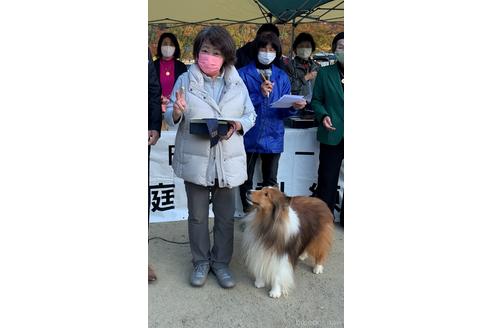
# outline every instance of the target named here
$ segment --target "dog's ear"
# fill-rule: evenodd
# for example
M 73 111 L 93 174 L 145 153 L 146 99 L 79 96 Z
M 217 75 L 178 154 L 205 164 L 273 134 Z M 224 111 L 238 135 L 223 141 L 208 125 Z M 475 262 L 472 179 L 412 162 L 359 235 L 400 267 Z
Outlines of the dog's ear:
M 285 204 L 283 197 L 279 197 L 276 193 L 269 193 L 268 195 L 273 205 L 273 219 L 276 221 L 280 216 L 284 208 Z
M 278 183 L 276 183 L 276 184 L 272 186 L 274 188 L 278 190 L 280 190 L 280 187 Z

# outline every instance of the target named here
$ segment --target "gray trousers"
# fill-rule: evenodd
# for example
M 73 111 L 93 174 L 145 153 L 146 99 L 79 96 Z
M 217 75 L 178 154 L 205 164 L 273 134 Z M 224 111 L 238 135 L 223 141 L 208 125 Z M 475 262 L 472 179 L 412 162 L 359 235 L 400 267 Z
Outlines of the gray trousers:
M 235 200 L 235 188 L 219 188 L 217 184 L 209 188 L 191 183 L 185 181 L 185 188 L 187 196 L 188 212 L 188 229 L 191 251 L 194 265 L 205 262 L 210 262 L 211 265 L 219 266 L 228 265 L 231 259 L 233 251 L 234 224 Z M 210 243 L 208 223 L 209 221 L 209 195 L 212 191 L 212 199 L 214 218 L 213 238 L 214 244 L 210 252 Z

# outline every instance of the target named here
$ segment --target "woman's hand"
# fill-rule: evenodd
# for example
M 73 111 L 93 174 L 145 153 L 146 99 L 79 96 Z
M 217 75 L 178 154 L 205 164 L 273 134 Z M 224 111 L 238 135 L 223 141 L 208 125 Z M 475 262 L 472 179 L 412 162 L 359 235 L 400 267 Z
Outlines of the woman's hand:
M 227 133 L 226 136 L 222 137 L 222 139 L 227 140 L 236 132 L 241 130 L 242 128 L 242 126 L 240 122 L 234 121 L 228 121 L 229 125 L 229 128 Z
M 155 130 L 149 130 L 148 133 L 148 145 L 155 145 L 157 142 L 159 138 L 159 131 Z
M 325 116 L 322 122 L 324 127 L 329 130 L 335 131 L 337 129 L 332 125 L 331 118 L 329 116 Z
M 315 79 L 317 75 L 317 71 L 311 71 L 311 72 L 306 74 L 304 78 L 307 81 Z
M 302 109 L 307 105 L 307 101 L 303 99 L 293 103 L 293 108 L 297 110 L 301 110 Z
M 175 123 L 179 120 L 186 109 L 186 103 L 185 99 L 184 92 L 181 88 L 180 90 L 176 92 L 176 100 L 173 106 L 173 119 Z
M 164 114 L 166 112 L 166 108 L 168 104 L 170 101 L 170 99 L 162 95 L 161 96 L 161 109 Z
M 261 85 L 260 89 L 262 94 L 266 97 L 268 97 L 271 92 L 272 92 L 273 88 L 274 82 L 268 81 L 270 80 L 265 80 Z

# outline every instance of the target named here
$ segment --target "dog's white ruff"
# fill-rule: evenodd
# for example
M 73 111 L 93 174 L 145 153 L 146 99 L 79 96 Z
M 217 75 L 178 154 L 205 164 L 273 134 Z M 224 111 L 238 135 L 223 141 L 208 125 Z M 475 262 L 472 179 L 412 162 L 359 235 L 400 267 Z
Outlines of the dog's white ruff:
M 287 254 L 277 254 L 273 249 L 266 249 L 261 240 L 256 240 L 256 236 L 249 223 L 253 220 L 256 215 L 256 210 L 250 213 L 245 219 L 247 224 L 244 232 L 243 245 L 246 254 L 246 265 L 255 278 L 255 287 L 260 288 L 266 284 L 271 286 L 270 297 L 277 298 L 282 295 L 287 295 L 290 290 L 294 287 L 293 268 L 290 262 Z M 293 236 L 299 234 L 299 218 L 293 209 L 289 208 L 289 220 L 284 238 L 289 239 Z
M 287 227 L 285 234 L 285 240 L 287 241 L 290 237 L 298 234 L 299 233 L 300 225 L 300 221 L 297 214 L 293 209 L 289 207 L 289 219 Z

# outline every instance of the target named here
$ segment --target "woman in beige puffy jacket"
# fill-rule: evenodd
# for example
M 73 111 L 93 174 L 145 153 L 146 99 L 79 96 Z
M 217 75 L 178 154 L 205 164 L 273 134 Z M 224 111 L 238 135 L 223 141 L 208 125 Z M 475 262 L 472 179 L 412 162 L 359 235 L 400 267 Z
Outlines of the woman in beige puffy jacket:
M 173 162 L 173 168 L 176 175 L 184 180 L 188 203 L 188 228 L 192 258 L 194 266 L 189 283 L 198 288 L 204 284 L 210 269 L 215 274 L 222 288 L 234 288 L 235 282 L 228 266 L 232 257 L 233 243 L 235 200 L 236 188 L 247 179 L 246 166 L 246 155 L 243 142 L 243 136 L 254 124 L 256 115 L 245 85 L 234 67 L 235 53 L 235 46 L 231 37 L 224 28 L 216 26 L 204 28 L 194 40 L 193 53 L 196 63 L 190 66 L 188 72 L 182 74 L 176 82 L 164 117 L 170 126 L 178 125 Z M 226 120 L 230 123 L 227 133 L 215 144 L 208 138 L 190 133 L 190 125 L 191 119 L 215 118 Z M 211 192 L 214 216 L 213 247 L 210 247 L 208 224 L 209 210 L 209 196 Z

